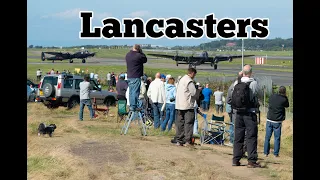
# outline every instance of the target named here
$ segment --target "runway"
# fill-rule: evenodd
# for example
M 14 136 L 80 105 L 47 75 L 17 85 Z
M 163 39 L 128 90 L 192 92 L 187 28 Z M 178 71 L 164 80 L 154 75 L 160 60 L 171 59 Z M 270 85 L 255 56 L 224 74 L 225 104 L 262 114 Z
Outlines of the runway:
M 272 71 L 260 69 L 258 68 L 269 68 L 267 69 L 275 68 L 279 69 L 279 67 L 270 66 L 264 65 L 263 67 L 259 65 L 253 65 L 253 75 L 256 77 L 270 77 L 275 84 L 280 85 L 289 86 L 287 85 L 293 86 L 293 73 L 291 72 Z M 82 60 L 76 60 L 71 64 L 66 60 L 62 62 L 61 61 L 57 61 L 53 63 L 50 61 L 40 61 L 40 57 L 34 56 L 28 56 L 28 58 L 32 58 L 39 59 L 39 62 L 28 62 L 28 64 L 55 64 L 62 63 L 66 65 L 70 65 L 75 64 L 80 66 L 91 65 L 95 65 L 99 66 L 104 65 L 126 65 L 125 60 L 121 59 L 117 59 L 95 58 L 89 58 L 85 64 L 80 62 Z M 236 75 L 232 77 L 225 76 L 225 81 L 232 80 L 235 78 L 241 67 L 238 67 L 238 65 L 218 65 L 218 69 L 214 70 L 209 64 L 205 64 L 196 67 L 198 71 L 214 72 L 218 72 L 223 73 L 227 75 L 231 74 Z M 171 64 L 159 62 L 155 63 L 156 62 L 147 62 L 144 66 L 152 68 L 158 67 L 158 68 L 181 69 L 187 69 L 189 65 L 181 64 L 177 67 L 175 64 Z M 216 79 L 220 79 L 223 77 L 215 77 Z M 214 76 L 209 79 L 215 78 Z

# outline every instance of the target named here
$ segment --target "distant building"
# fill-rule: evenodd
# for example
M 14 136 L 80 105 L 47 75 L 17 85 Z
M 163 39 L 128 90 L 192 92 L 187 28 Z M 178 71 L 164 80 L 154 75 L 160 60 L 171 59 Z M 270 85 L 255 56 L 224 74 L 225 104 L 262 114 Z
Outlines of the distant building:
M 232 47 L 236 45 L 236 43 L 232 42 L 230 42 L 225 45 L 228 47 Z

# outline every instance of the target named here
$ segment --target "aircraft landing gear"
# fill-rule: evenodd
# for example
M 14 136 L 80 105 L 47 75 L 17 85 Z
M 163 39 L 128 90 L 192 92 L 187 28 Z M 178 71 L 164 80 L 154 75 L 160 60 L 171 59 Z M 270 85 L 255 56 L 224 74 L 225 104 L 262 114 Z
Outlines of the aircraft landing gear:
M 73 60 L 71 59 L 70 58 L 69 63 L 73 63 Z
M 82 63 L 86 63 L 86 60 L 84 59 L 82 59 Z
M 214 64 L 214 68 L 216 71 L 217 67 L 217 64 Z
M 179 63 L 177 62 L 179 61 L 176 61 L 176 65 L 177 67 Z
M 52 63 L 54 63 L 54 60 L 52 60 Z
M 210 63 L 211 67 L 213 67 L 213 62 Z

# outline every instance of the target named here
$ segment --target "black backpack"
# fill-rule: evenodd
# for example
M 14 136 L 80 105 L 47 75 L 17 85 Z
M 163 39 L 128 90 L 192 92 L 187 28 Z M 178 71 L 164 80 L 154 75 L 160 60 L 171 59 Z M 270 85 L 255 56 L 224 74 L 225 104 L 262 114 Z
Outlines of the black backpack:
M 240 77 L 238 80 L 238 83 L 234 86 L 231 99 L 231 108 L 237 110 L 237 112 L 243 112 L 248 110 L 248 109 L 253 107 L 253 104 L 250 99 L 250 90 L 249 86 L 251 82 L 247 82 L 247 83 L 241 81 Z

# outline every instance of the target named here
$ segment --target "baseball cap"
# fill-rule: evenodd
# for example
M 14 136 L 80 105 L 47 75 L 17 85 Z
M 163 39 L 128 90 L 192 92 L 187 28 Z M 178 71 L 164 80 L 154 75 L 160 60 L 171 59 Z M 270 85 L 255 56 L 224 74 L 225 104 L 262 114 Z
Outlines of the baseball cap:
M 200 84 L 201 83 L 197 82 L 196 85 L 200 86 Z
M 169 73 L 166 77 L 166 79 L 168 79 L 172 77 Z
M 160 78 L 166 79 L 166 77 L 163 73 L 162 75 L 161 73 Z

